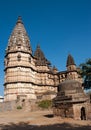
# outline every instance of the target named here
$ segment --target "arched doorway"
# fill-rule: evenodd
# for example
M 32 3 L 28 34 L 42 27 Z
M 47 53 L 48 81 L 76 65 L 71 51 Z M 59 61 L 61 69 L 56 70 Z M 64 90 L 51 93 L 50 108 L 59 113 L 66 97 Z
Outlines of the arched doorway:
M 81 110 L 81 120 L 86 120 L 86 116 L 85 107 L 82 107 Z

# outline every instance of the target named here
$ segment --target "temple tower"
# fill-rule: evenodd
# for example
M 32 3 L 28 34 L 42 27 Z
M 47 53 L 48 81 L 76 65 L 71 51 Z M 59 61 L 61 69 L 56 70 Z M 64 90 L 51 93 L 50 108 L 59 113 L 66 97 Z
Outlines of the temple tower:
M 9 39 L 8 44 L 6 51 L 5 60 L 5 82 L 4 87 L 5 85 L 4 96 L 4 101 L 6 101 L 17 100 L 18 98 L 23 99 L 36 99 L 36 98 L 34 91 L 32 83 L 36 81 L 32 81 L 33 80 L 34 80 L 35 73 L 32 71 L 34 66 L 34 63 L 32 55 L 32 50 L 30 45 L 30 41 L 24 26 L 22 21 L 21 17 L 18 17 L 18 19 Z M 31 79 L 32 77 L 32 80 Z
M 40 45 L 37 45 L 37 47 L 34 53 L 35 62 L 36 72 L 35 76 L 36 80 L 35 85 L 35 92 L 38 100 L 39 99 L 52 99 L 56 94 L 56 90 L 57 84 L 56 86 L 57 80 L 57 71 L 55 72 L 56 74 L 54 75 L 54 71 L 52 67 L 51 68 L 51 64 L 49 60 L 48 61 L 40 47 Z
M 76 65 L 72 56 L 69 54 L 67 58 L 67 61 L 66 66 L 68 71 L 76 70 Z
M 69 54 L 67 58 L 67 64 L 66 62 L 67 72 L 67 78 L 70 79 L 78 80 L 78 74 L 77 70 L 76 65 L 72 56 Z

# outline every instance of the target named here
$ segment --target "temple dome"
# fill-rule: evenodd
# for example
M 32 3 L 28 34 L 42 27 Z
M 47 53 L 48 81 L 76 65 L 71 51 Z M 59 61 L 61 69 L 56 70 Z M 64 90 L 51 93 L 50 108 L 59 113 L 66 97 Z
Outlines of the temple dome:
M 62 90 L 66 91 L 69 90 L 80 89 L 81 88 L 82 90 L 82 85 L 79 81 L 73 80 L 69 79 L 71 80 L 68 79 L 59 84 L 60 90 L 60 91 L 64 91 Z
M 60 100 L 64 97 L 67 96 L 68 97 L 72 97 L 72 101 L 70 102 L 77 102 L 82 101 L 83 102 L 87 100 L 88 98 L 84 92 L 83 88 L 82 90 L 82 85 L 79 81 L 68 79 L 59 84 L 58 89 L 60 91 L 58 91 L 56 99 L 59 100 Z M 65 99 L 64 100 L 65 102 Z

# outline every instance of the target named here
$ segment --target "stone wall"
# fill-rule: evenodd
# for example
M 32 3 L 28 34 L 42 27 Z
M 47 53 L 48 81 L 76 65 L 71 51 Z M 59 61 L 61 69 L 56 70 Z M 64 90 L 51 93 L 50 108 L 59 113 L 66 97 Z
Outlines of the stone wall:
M 33 111 L 38 110 L 38 103 L 37 105 L 36 100 L 26 100 L 22 101 L 22 100 L 17 101 L 19 100 L 15 100 L 13 101 L 9 101 L 0 103 L 0 112 L 10 111 L 15 110 L 19 110 L 16 108 L 20 107 L 25 111 Z
M 9 102 L 4 102 L 0 103 L 0 112 L 6 111 L 10 111 L 16 108 L 16 101 L 13 101 Z

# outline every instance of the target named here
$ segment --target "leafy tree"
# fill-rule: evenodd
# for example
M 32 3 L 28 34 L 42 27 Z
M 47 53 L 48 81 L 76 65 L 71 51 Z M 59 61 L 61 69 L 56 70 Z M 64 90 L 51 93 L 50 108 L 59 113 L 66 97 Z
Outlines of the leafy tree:
M 91 88 L 91 58 L 89 59 L 84 63 L 80 64 L 80 69 L 81 69 L 80 73 L 84 80 L 84 88 L 87 89 Z

